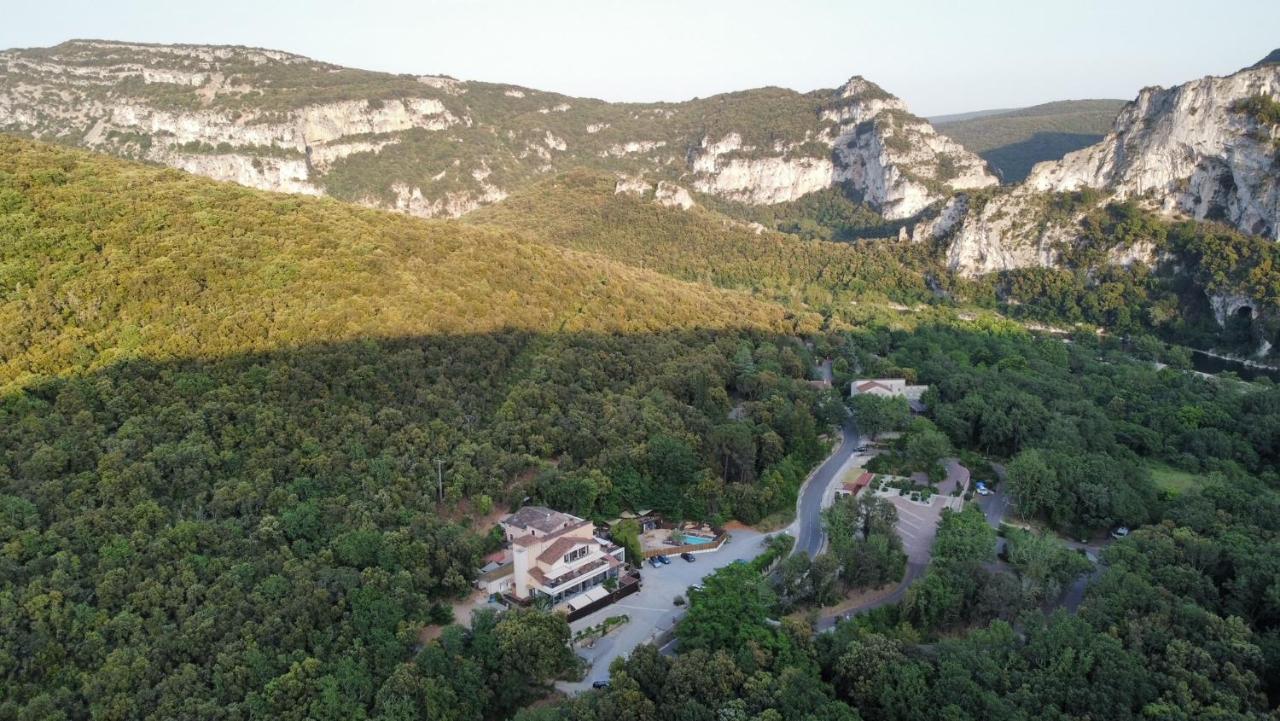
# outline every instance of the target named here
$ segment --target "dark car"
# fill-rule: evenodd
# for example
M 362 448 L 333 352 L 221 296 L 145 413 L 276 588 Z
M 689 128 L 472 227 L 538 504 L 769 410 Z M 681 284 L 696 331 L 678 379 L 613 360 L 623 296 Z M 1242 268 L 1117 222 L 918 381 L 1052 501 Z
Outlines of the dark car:
M 607 689 L 609 686 L 609 681 L 597 680 L 592 683 L 592 689 Z
M 659 555 L 655 557 L 664 565 L 670 564 L 671 562 L 669 558 L 665 555 Z
M 694 562 L 695 560 L 694 555 L 689 552 L 684 552 L 680 554 L 681 558 L 687 562 Z

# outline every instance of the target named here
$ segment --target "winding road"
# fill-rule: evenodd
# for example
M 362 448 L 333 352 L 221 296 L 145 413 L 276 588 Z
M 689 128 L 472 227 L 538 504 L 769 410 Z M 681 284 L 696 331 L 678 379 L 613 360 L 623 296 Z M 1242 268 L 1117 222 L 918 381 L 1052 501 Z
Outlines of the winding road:
M 798 496 L 796 519 L 788 530 L 797 539 L 792 552 L 804 552 L 812 558 L 820 553 L 825 544 L 825 533 L 822 526 L 821 513 L 828 488 L 837 475 L 856 451 L 860 437 L 851 418 L 841 429 L 841 440 L 839 446 L 810 476 L 802 487 Z
M 825 544 L 825 535 L 821 519 L 824 499 L 832 482 L 855 452 L 860 443 L 860 437 L 852 416 L 841 427 L 841 438 L 839 444 L 823 463 L 813 472 L 801 487 L 797 501 L 796 518 L 786 531 L 796 539 L 792 553 L 802 552 L 813 558 L 821 552 Z M 833 381 L 831 361 L 827 360 L 816 367 L 821 379 L 829 383 Z

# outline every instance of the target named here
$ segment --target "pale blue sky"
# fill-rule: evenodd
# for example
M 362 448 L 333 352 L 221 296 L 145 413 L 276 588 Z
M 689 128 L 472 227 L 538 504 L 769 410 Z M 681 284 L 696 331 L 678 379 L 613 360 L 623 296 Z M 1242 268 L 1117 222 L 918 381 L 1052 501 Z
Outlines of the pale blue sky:
M 407 0 L 403 1 L 143 0 L 0 0 L 0 48 L 50 45 L 76 36 L 155 42 L 225 43 L 277 48 L 348 66 L 399 72 L 449 74 L 460 78 L 506 82 L 612 100 L 676 100 L 768 84 L 804 90 L 836 86 L 852 75 L 862 74 L 904 98 L 915 112 L 925 115 L 1027 105 L 1057 99 L 1093 97 L 1131 98 L 1142 86 L 1174 84 L 1207 74 L 1225 74 L 1252 63 L 1280 44 L 1280 0 L 961 0 L 791 1 L 735 0 Z

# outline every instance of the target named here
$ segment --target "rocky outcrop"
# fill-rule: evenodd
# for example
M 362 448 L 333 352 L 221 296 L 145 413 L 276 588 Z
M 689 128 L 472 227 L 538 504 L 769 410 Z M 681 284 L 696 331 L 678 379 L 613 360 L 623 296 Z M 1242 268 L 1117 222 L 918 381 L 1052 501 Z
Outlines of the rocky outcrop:
M 1046 235 L 1053 242 L 1072 243 L 1075 226 L 1069 224 L 1046 228 L 1038 215 L 1028 213 L 1028 206 L 1045 194 L 1091 189 L 1099 191 L 1099 203 L 1131 199 L 1168 215 L 1227 222 L 1244 232 L 1280 240 L 1280 126 L 1247 108 L 1249 102 L 1280 102 L 1280 65 L 1264 62 L 1225 77 L 1206 77 L 1172 88 L 1146 88 L 1118 114 L 1113 130 L 1100 142 L 1055 161 L 1036 164 L 1024 185 L 994 198 L 979 211 L 968 216 L 953 241 L 948 257 L 954 270 L 970 275 L 1054 262 L 1046 247 Z M 1151 248 L 1128 248 L 1114 252 L 1116 262 L 1136 262 L 1152 256 Z
M 612 104 L 506 85 L 467 82 L 435 75 L 399 76 L 351 70 L 276 51 L 216 46 L 162 46 L 75 40 L 53 48 L 0 52 L 0 130 L 61 141 L 265 189 L 314 194 L 321 193 L 419 215 L 455 215 L 499 198 L 546 173 L 587 165 L 614 172 L 664 190 L 658 200 L 685 208 L 696 201 L 689 190 L 751 205 L 787 202 L 843 183 L 890 219 L 909 218 L 945 201 L 955 191 L 995 184 L 982 161 L 910 114 L 902 102 L 859 76 L 836 90 L 801 94 L 772 87 L 680 103 Z
M 982 160 L 945 136 L 937 134 L 928 122 L 909 113 L 902 102 L 861 77 L 854 77 L 838 90 L 829 106 L 822 111 L 822 118 L 838 123 L 832 145 L 844 179 L 850 180 L 868 202 L 889 219 L 910 218 L 956 191 L 990 187 L 998 182 Z
M 656 187 L 654 199 L 659 204 L 666 207 L 672 207 L 687 210 L 693 207 L 695 203 L 688 191 L 679 185 L 665 181 L 659 181 Z
M 1263 65 L 1223 78 L 1207 77 L 1169 89 L 1147 88 L 1119 113 L 1113 130 L 1101 143 L 1067 155 L 1060 161 L 1036 165 L 1026 185 L 1040 191 L 1066 191 L 1086 187 L 1106 190 L 1116 199 L 1150 197 L 1162 210 L 1201 219 L 1223 220 L 1248 233 L 1280 240 L 1280 127 L 1260 121 L 1241 109 L 1241 104 L 1258 95 L 1280 100 L 1280 65 Z
M 998 182 L 981 159 L 935 131 L 928 122 L 909 113 L 904 103 L 862 77 L 854 77 L 818 107 L 818 127 L 790 144 L 776 143 L 766 150 L 745 143 L 741 134 L 731 132 L 719 138 L 703 137 L 698 147 L 690 153 L 690 167 L 697 178 L 693 184 L 696 190 L 755 205 L 786 202 L 845 181 L 887 219 L 911 218 L 955 191 L 993 186 Z M 821 154 L 812 154 L 814 146 L 825 148 Z
M 1245 314 L 1251 319 L 1257 318 L 1257 314 L 1254 301 L 1246 296 L 1235 294 L 1227 294 L 1223 295 L 1213 295 L 1209 296 L 1210 305 L 1215 319 L 1219 326 L 1225 328 L 1229 319 L 1239 314 Z

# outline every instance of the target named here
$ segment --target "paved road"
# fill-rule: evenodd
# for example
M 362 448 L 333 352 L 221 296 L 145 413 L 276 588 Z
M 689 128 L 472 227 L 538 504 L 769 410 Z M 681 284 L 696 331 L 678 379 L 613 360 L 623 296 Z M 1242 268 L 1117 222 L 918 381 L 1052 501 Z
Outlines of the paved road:
M 821 616 L 815 625 L 818 632 L 825 632 L 833 630 L 838 622 L 885 606 L 896 605 L 902 601 L 910 587 L 923 573 L 928 564 L 909 562 L 904 577 L 892 593 L 884 597 L 873 600 L 861 605 L 830 616 Z
M 1102 551 L 1111 543 L 1112 539 L 1106 538 L 1091 542 L 1063 541 L 1064 545 L 1072 550 L 1083 551 L 1088 559 L 1093 565 L 1093 570 L 1078 577 L 1062 592 L 1058 599 L 1047 607 L 1046 611 L 1059 606 L 1075 614 L 1083 600 L 1087 588 L 1101 577 L 1105 569 L 1100 560 Z M 999 528 L 1012 505 L 1012 496 L 1008 493 L 1005 468 L 1001 465 L 992 463 L 992 467 L 1001 482 L 996 486 L 993 495 L 981 498 L 980 502 L 989 524 L 994 528 Z M 997 539 L 997 551 L 1001 550 L 1006 539 Z
M 841 430 L 841 441 L 839 446 L 813 473 L 801 488 L 797 503 L 796 519 L 787 530 L 797 539 L 792 553 L 802 552 L 814 557 L 821 551 L 825 543 L 825 533 L 822 527 L 821 516 L 823 501 L 832 482 L 836 479 L 848 460 L 855 454 L 861 439 L 854 423 L 850 418 Z

